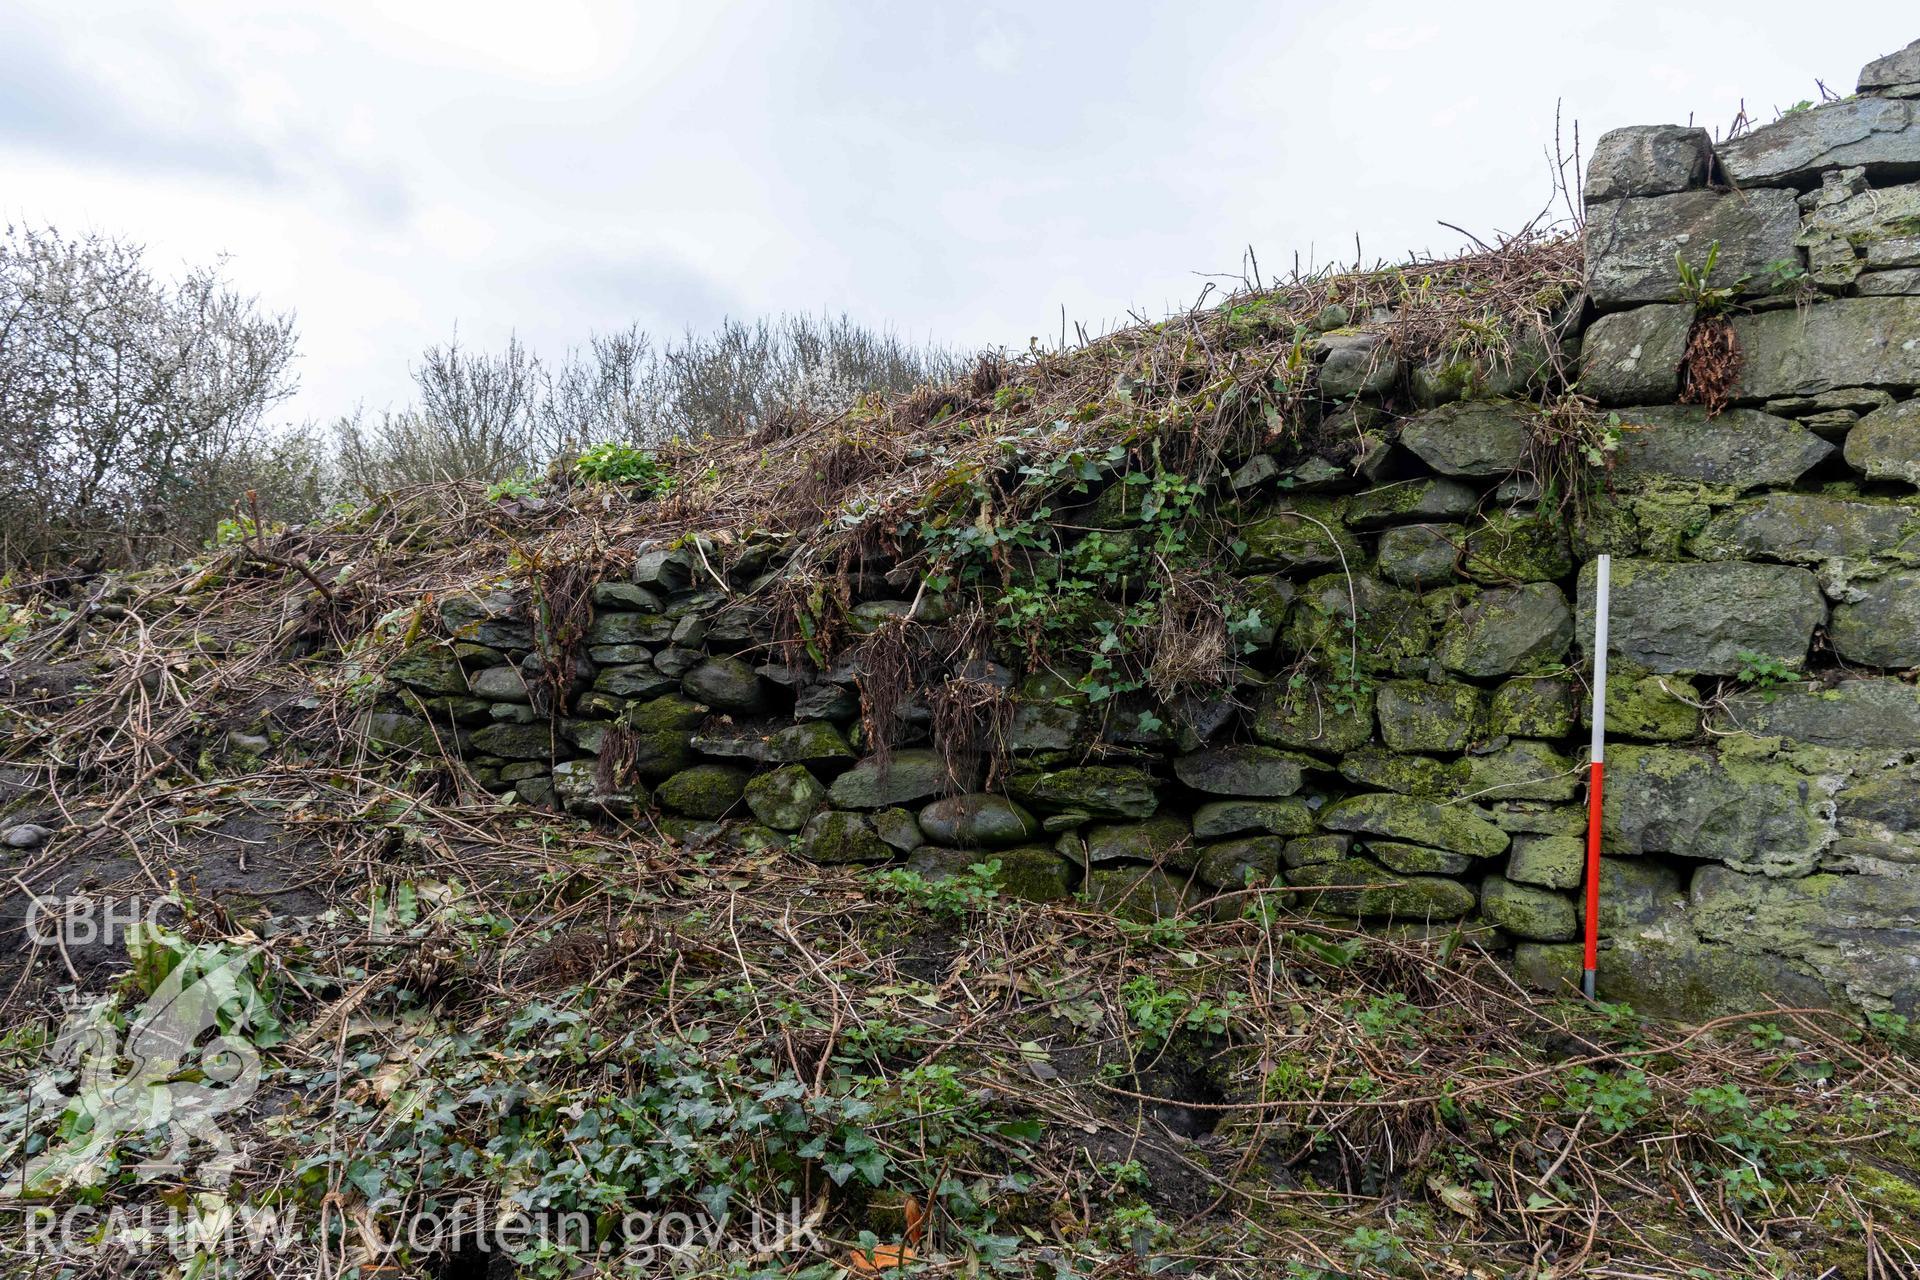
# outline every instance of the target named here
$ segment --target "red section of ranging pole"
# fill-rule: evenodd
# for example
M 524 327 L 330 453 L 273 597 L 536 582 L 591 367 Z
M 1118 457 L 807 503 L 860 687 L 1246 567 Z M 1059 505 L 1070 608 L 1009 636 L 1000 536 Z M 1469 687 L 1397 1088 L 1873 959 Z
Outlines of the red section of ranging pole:
M 1600 555 L 1596 559 L 1594 597 L 1594 635 L 1591 652 L 1593 677 L 1586 886 L 1585 937 L 1582 986 L 1585 997 L 1595 999 L 1598 944 L 1598 916 L 1600 887 L 1605 723 L 1610 592 L 1610 555 Z

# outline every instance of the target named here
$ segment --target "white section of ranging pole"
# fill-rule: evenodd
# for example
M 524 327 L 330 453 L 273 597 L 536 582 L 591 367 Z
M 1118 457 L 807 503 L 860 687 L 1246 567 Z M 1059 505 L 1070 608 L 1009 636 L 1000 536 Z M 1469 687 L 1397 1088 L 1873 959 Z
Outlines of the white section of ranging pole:
M 1592 692 L 1592 729 L 1589 772 L 1589 816 L 1586 871 L 1586 902 L 1582 984 L 1583 993 L 1589 1000 L 1596 999 L 1597 941 L 1601 817 L 1604 789 L 1604 751 L 1610 600 L 1610 555 L 1597 556 L 1595 588 L 1595 630 L 1591 652 L 1593 661 Z

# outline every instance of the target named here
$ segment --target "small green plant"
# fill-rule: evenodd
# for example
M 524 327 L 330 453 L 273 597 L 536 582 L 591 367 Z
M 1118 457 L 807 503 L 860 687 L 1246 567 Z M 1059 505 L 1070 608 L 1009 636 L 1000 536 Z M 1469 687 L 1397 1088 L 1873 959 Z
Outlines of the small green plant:
M 1560 1095 L 1555 1101 L 1567 1112 L 1589 1114 L 1597 1126 L 1606 1133 L 1617 1134 L 1629 1131 L 1651 1112 L 1653 1104 L 1653 1096 L 1643 1071 L 1632 1069 L 1615 1072 L 1599 1072 L 1583 1066 L 1564 1079 Z
M 1403 994 L 1397 992 L 1373 997 L 1366 1006 L 1354 1014 L 1355 1025 L 1368 1037 L 1374 1039 L 1398 1038 L 1410 1043 L 1414 1038 L 1411 1033 L 1419 1024 L 1423 1016 L 1422 1010 L 1409 1002 Z
M 1778 687 L 1798 683 L 1798 675 L 1781 660 L 1752 650 L 1742 649 L 1735 655 L 1742 664 L 1734 679 L 1758 690 L 1766 701 L 1772 701 Z
M 1788 295 L 1797 293 L 1809 283 L 1809 273 L 1796 262 L 1791 260 L 1782 259 L 1769 262 L 1759 273 L 1759 280 L 1765 292 L 1775 295 Z
M 487 501 L 492 502 L 529 499 L 535 496 L 533 485 L 523 474 L 515 474 L 496 481 L 487 488 L 485 495 Z
M 1412 1261 L 1412 1255 L 1402 1240 L 1390 1230 L 1362 1225 L 1356 1228 L 1343 1242 L 1344 1247 L 1349 1251 L 1357 1265 L 1363 1268 L 1390 1269 L 1401 1267 Z
M 625 486 L 641 486 L 653 493 L 664 492 L 671 485 L 651 453 L 626 443 L 609 441 L 592 446 L 584 451 L 575 462 L 574 469 L 580 477 L 592 483 Z
M 985 862 L 972 864 L 965 871 L 931 880 L 910 869 L 894 869 L 876 873 L 875 881 L 901 895 L 903 899 L 943 918 L 958 920 L 989 910 L 1000 896 L 999 880 L 1003 864 L 998 858 Z
M 1712 285 L 1711 278 L 1719 257 L 1719 243 L 1716 239 L 1708 244 L 1705 257 L 1699 265 L 1692 264 L 1680 253 L 1676 252 L 1675 261 L 1680 283 L 1679 299 L 1694 306 L 1697 317 L 1708 318 L 1722 314 L 1731 307 L 1742 281 L 1730 286 Z

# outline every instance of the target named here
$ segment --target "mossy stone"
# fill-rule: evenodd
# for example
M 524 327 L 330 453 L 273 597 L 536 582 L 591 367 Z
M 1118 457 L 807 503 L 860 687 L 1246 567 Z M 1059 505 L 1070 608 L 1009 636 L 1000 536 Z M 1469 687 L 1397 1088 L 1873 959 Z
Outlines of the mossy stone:
M 1580 918 L 1577 903 L 1564 894 L 1536 886 L 1517 883 L 1495 873 L 1484 880 L 1481 887 L 1481 912 L 1486 918 L 1517 937 L 1540 942 L 1566 941 L 1579 936 Z
M 449 646 L 436 642 L 421 642 L 406 650 L 389 665 L 385 673 L 388 679 L 425 694 L 467 694 L 468 680 L 456 655 Z
M 680 687 L 680 682 L 666 675 L 647 663 L 602 668 L 595 676 L 593 686 L 595 691 L 617 697 L 637 699 L 653 699 Z
M 1092 817 L 1141 819 L 1153 816 L 1159 805 L 1157 782 L 1147 770 L 1125 766 L 1090 765 L 1040 772 L 1026 772 L 1014 775 L 1009 788 L 1017 798 L 1037 808 L 1055 812 L 1074 809 Z
M 662 602 L 651 590 L 633 583 L 613 582 L 602 582 L 594 584 L 591 594 L 592 602 L 598 609 L 613 610 L 625 610 L 643 613 L 659 612 Z
M 1006 896 L 1032 902 L 1062 901 L 1071 895 L 1071 866 L 1052 850 L 1039 846 L 1020 846 L 987 852 L 926 845 L 912 851 L 905 866 L 932 883 L 984 866 L 994 868 L 989 880 Z
M 946 763 L 937 753 L 927 749 L 896 750 L 885 768 L 874 758 L 863 760 L 836 778 L 830 789 L 832 801 L 839 808 L 878 809 L 926 800 L 951 789 L 953 785 Z
M 1531 583 L 1520 587 L 1485 590 L 1465 597 L 1444 624 L 1432 655 L 1447 671 L 1471 678 L 1490 678 L 1539 670 L 1560 663 L 1573 641 L 1573 617 L 1563 593 L 1553 583 Z
M 604 612 L 597 615 L 587 631 L 586 641 L 589 646 L 622 645 L 663 645 L 671 640 L 675 621 L 659 613 Z
M 1297 653 L 1314 655 L 1320 664 L 1337 668 L 1352 659 L 1363 672 L 1408 675 L 1424 672 L 1432 645 L 1432 621 L 1415 593 L 1364 574 L 1332 574 L 1314 578 L 1306 584 L 1289 617 L 1285 633 L 1287 644 Z
M 1391 527 L 1381 533 L 1377 548 L 1377 570 L 1384 579 L 1402 586 L 1416 588 L 1436 585 L 1452 578 L 1466 538 L 1464 526 L 1452 523 L 1435 523 Z
M 1273 643 L 1298 592 L 1290 579 L 1276 574 L 1255 574 L 1239 578 L 1236 585 L 1257 621 L 1250 622 L 1239 638 L 1263 650 Z
M 1571 680 L 1557 677 L 1525 677 L 1509 680 L 1492 691 L 1488 708 L 1487 731 L 1491 736 L 1506 735 L 1539 739 L 1553 739 L 1567 736 L 1572 732 L 1576 715 L 1576 696 Z
M 436 742 L 434 732 L 428 722 L 417 717 L 392 712 L 376 711 L 368 716 L 367 736 L 369 743 L 378 749 L 389 752 L 431 750 Z
M 716 819 L 723 816 L 740 801 L 750 775 L 744 769 L 720 764 L 699 764 L 675 773 L 660 783 L 654 794 L 655 803 L 660 807 L 699 819 Z
M 1493 857 L 1506 851 L 1510 838 L 1496 826 L 1463 807 L 1437 804 L 1414 797 L 1385 793 L 1368 793 L 1338 801 L 1321 813 L 1321 825 L 1329 830 L 1404 841 L 1480 857 Z
M 682 688 L 688 697 L 719 710 L 742 713 L 760 710 L 765 700 L 759 677 L 751 665 L 735 657 L 722 655 L 710 657 L 686 673 L 682 680 Z
M 1365 557 L 1359 543 L 1344 525 L 1342 500 L 1306 496 L 1288 497 L 1240 531 L 1247 548 L 1243 560 L 1248 568 L 1275 567 L 1289 572 L 1359 565 Z
M 676 693 L 663 695 L 631 707 L 625 718 L 626 724 L 638 731 L 690 731 L 705 720 L 709 712 L 707 708 Z
M 479 725 L 495 719 L 518 723 L 532 723 L 539 718 L 522 704 L 502 703 L 490 703 L 480 698 L 464 698 L 452 694 L 423 699 L 423 705 L 435 718 L 463 725 Z M 506 713 L 496 715 L 496 709 Z M 527 714 L 515 714 L 523 711 Z
M 1168 864 L 1179 869 L 1190 869 L 1194 859 L 1191 827 L 1186 819 L 1174 814 L 1161 814 L 1142 822 L 1125 824 L 1102 824 L 1092 827 L 1079 845 L 1087 862 L 1098 863 L 1127 860 Z M 1065 840 L 1079 842 L 1079 837 L 1069 836 Z
M 1609 746 L 1603 814 L 1603 848 L 1614 855 L 1666 854 L 1723 861 L 1742 870 L 1776 876 L 1799 876 L 1813 870 L 1831 830 L 1824 816 L 1826 798 L 1819 779 L 1784 762 L 1745 759 L 1722 753 L 1623 743 Z
M 1234 745 L 1195 752 L 1175 758 L 1173 769 L 1179 780 L 1195 790 L 1216 795 L 1258 797 L 1281 797 L 1295 794 L 1303 783 L 1304 771 L 1300 757 L 1272 747 L 1253 745 Z
M 1267 800 L 1233 799 L 1208 802 L 1195 811 L 1192 822 L 1193 836 L 1206 840 L 1248 833 L 1256 833 L 1283 836 L 1295 836 L 1309 834 L 1314 829 L 1314 814 L 1305 801 L 1297 796 Z
M 773 830 L 790 832 L 799 830 L 827 800 L 827 789 L 802 765 L 794 764 L 754 776 L 744 787 L 744 797 L 749 808 L 760 821 Z
M 1276 836 L 1257 836 L 1205 846 L 1199 852 L 1194 874 L 1202 881 L 1224 891 L 1245 888 L 1251 875 L 1253 883 L 1263 884 L 1271 881 L 1278 872 L 1284 841 Z
M 1559 890 L 1577 890 L 1585 880 L 1586 846 L 1582 839 L 1569 835 L 1518 837 L 1514 841 L 1506 873 L 1508 880 L 1521 884 Z
M 935 800 L 921 809 L 918 816 L 919 828 L 931 843 L 962 848 L 993 848 L 1018 845 L 1038 834 L 1040 827 L 1034 816 L 1016 802 L 1003 796 L 983 793 L 971 793 Z
M 1446 796 L 1464 790 L 1465 765 L 1458 761 L 1442 761 L 1429 756 L 1398 753 L 1374 747 L 1348 753 L 1340 759 L 1340 773 L 1343 778 L 1364 788 L 1391 791 L 1406 795 L 1427 796 Z
M 1095 868 L 1089 872 L 1081 889 L 1089 905 L 1123 919 L 1146 923 L 1179 915 L 1185 906 L 1186 890 L 1183 882 L 1155 868 L 1147 867 Z
M 1496 511 L 1468 531 L 1462 571 L 1466 577 L 1485 583 L 1545 581 L 1568 577 L 1575 567 L 1564 523 L 1554 515 L 1540 512 L 1524 513 Z
M 766 740 L 767 759 L 778 763 L 852 759 L 855 754 L 838 728 L 824 720 L 793 725 L 775 732 Z
M 1345 512 L 1346 523 L 1358 530 L 1409 522 L 1429 522 L 1460 517 L 1472 512 L 1478 504 L 1478 494 L 1469 486 L 1457 480 L 1445 478 L 1428 478 L 1398 482 L 1365 491 L 1348 499 Z
M 1282 851 L 1282 860 L 1287 867 L 1294 868 L 1335 863 L 1347 857 L 1353 842 L 1350 836 L 1335 834 L 1319 834 L 1292 838 L 1286 841 Z
M 475 731 L 472 740 L 475 751 L 510 759 L 548 759 L 554 755 L 554 731 L 546 724 L 526 724 L 496 723 Z
M 1382 684 L 1376 693 L 1375 706 L 1382 739 L 1391 750 L 1410 752 L 1459 752 L 1484 735 L 1487 697 L 1479 688 L 1457 682 L 1437 683 L 1399 679 Z
M 1516 739 L 1497 750 L 1467 757 L 1466 791 L 1478 801 L 1505 800 L 1536 800 L 1563 802 L 1571 800 L 1581 791 L 1586 771 L 1547 743 Z
M 1261 696 L 1251 727 L 1255 737 L 1265 744 L 1335 755 L 1357 749 L 1372 739 L 1374 720 L 1374 696 L 1370 686 L 1336 693 L 1323 682 L 1309 678 L 1296 687 L 1289 684 L 1270 688 Z
M 816 815 L 807 822 L 798 839 L 797 848 L 801 855 L 813 861 L 826 864 L 873 863 L 888 861 L 895 851 L 876 834 L 868 817 L 864 814 L 829 809 Z
M 1541 419 L 1536 406 L 1495 401 L 1448 404 L 1416 415 L 1403 426 L 1399 442 L 1439 474 L 1450 476 L 1496 476 L 1515 471 L 1525 464 L 1531 448 L 1534 427 Z
M 1475 864 L 1473 859 L 1461 854 L 1403 842 L 1371 840 L 1361 842 L 1365 853 L 1392 871 L 1405 874 L 1435 874 L 1453 876 L 1469 871 Z
M 1458 919 L 1468 914 L 1476 904 L 1473 889 L 1457 881 L 1437 876 L 1411 875 L 1393 872 L 1366 858 L 1350 857 L 1331 862 L 1289 868 L 1284 879 L 1291 886 L 1325 891 L 1301 895 L 1302 904 L 1319 913 L 1352 917 L 1391 917 L 1414 920 Z

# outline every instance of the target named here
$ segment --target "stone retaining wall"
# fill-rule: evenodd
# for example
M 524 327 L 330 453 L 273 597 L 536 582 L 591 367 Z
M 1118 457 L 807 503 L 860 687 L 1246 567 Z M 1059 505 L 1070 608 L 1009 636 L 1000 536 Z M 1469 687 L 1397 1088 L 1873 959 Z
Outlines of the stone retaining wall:
M 994 857 L 1010 891 L 1042 900 L 1074 894 L 1143 917 L 1256 883 L 1298 889 L 1301 905 L 1390 927 L 1467 923 L 1543 985 L 1576 973 L 1584 819 L 1585 689 L 1594 555 L 1614 555 L 1602 994 L 1677 1015 L 1809 1000 L 1920 1014 L 1920 558 L 1920 42 L 1867 68 L 1858 96 L 1799 112 L 1715 148 L 1705 131 L 1668 126 L 1618 130 L 1600 140 L 1586 183 L 1589 291 L 1566 354 L 1583 393 L 1618 413 L 1619 445 L 1607 489 L 1569 507 L 1541 490 L 1536 449 L 1550 352 L 1496 364 L 1402 366 L 1364 326 L 1330 316 L 1313 344 L 1323 402 L 1360 450 L 1245 457 L 1218 498 L 1244 544 L 1242 583 L 1263 608 L 1232 696 L 1117 714 L 1087 704 L 1065 673 L 990 652 L 956 674 L 1012 695 L 1001 776 L 954 776 L 953 754 L 933 751 L 929 700 L 909 698 L 887 763 L 868 754 L 856 661 L 819 671 L 775 661 L 764 589 L 780 573 L 780 539 L 762 536 L 725 562 L 692 546 L 646 548 L 623 578 L 593 588 L 594 617 L 566 682 L 545 679 L 530 600 L 506 584 L 442 601 L 443 636 L 411 650 L 389 673 L 398 695 L 371 723 L 373 739 L 394 750 L 447 741 L 482 785 L 531 803 L 655 824 L 670 837 L 786 847 L 822 863 L 902 863 L 934 878 Z M 1712 243 L 1742 361 L 1723 412 L 1680 403 L 1694 307 L 1680 299 L 1676 253 L 1699 265 Z M 858 635 L 905 616 L 938 629 L 945 602 L 873 565 L 858 576 L 845 624 Z M 1122 537 L 1138 520 L 1117 484 L 1062 521 Z

